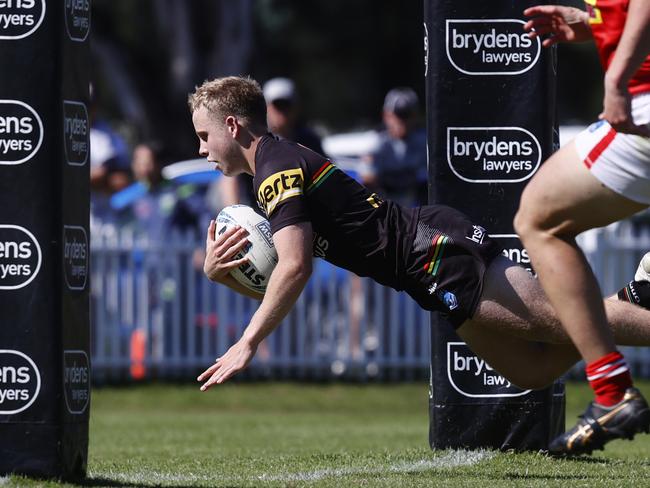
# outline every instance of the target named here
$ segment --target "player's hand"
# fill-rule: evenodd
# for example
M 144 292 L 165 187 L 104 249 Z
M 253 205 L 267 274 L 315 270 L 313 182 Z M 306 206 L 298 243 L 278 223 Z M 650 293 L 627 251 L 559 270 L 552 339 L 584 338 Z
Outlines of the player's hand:
M 215 364 L 210 367 L 201 374 L 197 379 L 198 382 L 206 381 L 201 387 L 201 391 L 205 391 L 215 384 L 221 384 L 246 367 L 254 356 L 257 348 L 251 342 L 241 339 L 231 347 L 225 354 L 216 360 Z
M 557 5 L 541 5 L 529 8 L 523 11 L 525 16 L 531 18 L 524 26 L 524 30 L 528 32 L 529 37 L 532 39 L 545 35 L 549 35 L 542 43 L 545 48 L 561 42 L 580 42 L 588 40 L 592 38 L 592 34 L 588 22 L 588 13 L 577 8 Z
M 206 276 L 213 281 L 219 282 L 233 270 L 249 260 L 246 256 L 239 259 L 234 259 L 237 254 L 244 249 L 248 242 L 246 229 L 239 227 L 234 227 L 229 229 L 221 235 L 215 237 L 216 222 L 212 219 L 207 231 L 206 246 L 206 251 L 203 269 Z
M 599 119 L 604 119 L 618 132 L 650 137 L 650 126 L 646 125 L 636 125 L 633 119 L 631 111 L 631 96 L 626 86 L 620 87 L 613 83 L 609 82 L 606 77 L 605 84 L 605 93 L 603 105 L 603 112 L 599 115 Z

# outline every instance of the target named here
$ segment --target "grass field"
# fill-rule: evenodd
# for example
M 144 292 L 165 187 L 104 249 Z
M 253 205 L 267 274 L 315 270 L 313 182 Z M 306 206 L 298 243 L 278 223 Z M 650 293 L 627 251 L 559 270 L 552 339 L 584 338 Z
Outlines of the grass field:
M 428 446 L 427 384 L 383 385 L 327 385 L 267 383 L 263 384 L 229 384 L 201 394 L 196 387 L 162 385 L 97 389 L 93 391 L 88 478 L 83 486 L 169 487 L 222 486 L 272 487 L 277 486 L 366 486 L 399 487 L 422 486 L 586 486 L 650 486 L 650 435 L 637 436 L 635 442 L 616 441 L 593 457 L 575 460 L 559 460 L 535 453 L 516 454 L 487 451 L 431 451 Z M 569 384 L 568 389 L 568 423 L 573 421 L 590 397 L 586 386 Z M 12 476 L 0 479 L 0 486 L 74 486 L 67 484 L 32 480 Z M 640 385 L 645 394 L 650 394 L 650 383 Z

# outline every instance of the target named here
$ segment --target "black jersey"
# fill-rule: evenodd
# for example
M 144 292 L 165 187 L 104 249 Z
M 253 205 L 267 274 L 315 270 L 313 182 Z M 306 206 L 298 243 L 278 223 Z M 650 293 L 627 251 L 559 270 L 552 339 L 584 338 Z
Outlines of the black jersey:
M 485 229 L 475 225 L 463 214 L 448 207 L 438 205 L 409 209 L 381 199 L 335 166 L 330 160 L 298 144 L 266 135 L 260 139 L 255 155 L 256 171 L 253 182 L 258 203 L 269 219 L 273 234 L 285 226 L 310 221 L 314 234 L 313 247 L 314 255 L 338 266 L 398 290 L 405 290 L 424 308 L 445 313 L 456 327 L 472 315 L 479 301 L 486 266 L 501 250 L 487 235 Z
M 286 226 L 302 222 L 310 222 L 314 233 L 313 248 L 315 256 L 323 258 L 335 265 L 352 271 L 360 276 L 368 276 L 381 283 L 399 290 L 404 289 L 401 279 L 405 271 L 405 257 L 408 253 L 416 227 L 417 213 L 411 209 L 403 209 L 388 201 L 384 201 L 335 166 L 326 158 L 298 144 L 266 135 L 260 140 L 256 153 L 256 173 L 254 179 L 254 187 L 258 203 L 269 219 L 273 233 Z

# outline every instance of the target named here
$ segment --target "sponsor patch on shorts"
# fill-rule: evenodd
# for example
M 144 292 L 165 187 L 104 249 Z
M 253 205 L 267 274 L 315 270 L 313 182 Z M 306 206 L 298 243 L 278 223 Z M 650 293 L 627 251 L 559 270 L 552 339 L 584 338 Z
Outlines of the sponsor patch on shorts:
M 444 303 L 447 308 L 451 311 L 455 310 L 459 305 L 457 298 L 455 294 L 451 292 L 443 290 L 439 290 L 438 295 L 439 299 Z

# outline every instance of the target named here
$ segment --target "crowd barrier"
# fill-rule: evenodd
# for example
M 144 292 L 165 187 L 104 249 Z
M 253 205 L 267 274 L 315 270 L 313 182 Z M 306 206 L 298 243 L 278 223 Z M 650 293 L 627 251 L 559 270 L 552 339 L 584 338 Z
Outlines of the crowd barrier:
M 203 241 L 189 234 L 171 234 L 166 242 L 150 242 L 147 237 L 106 225 L 93 229 L 91 240 L 91 342 L 93 380 L 98 383 L 153 379 L 191 379 L 226 351 L 241 335 L 257 306 L 256 302 L 208 281 L 201 272 Z M 256 356 L 244 376 L 250 378 L 286 378 L 312 380 L 342 379 L 359 381 L 427 378 L 429 373 L 429 313 L 423 310 L 408 296 L 336 268 L 317 258 L 312 278 L 292 311 L 275 332 L 260 345 Z M 614 293 L 631 279 L 640 258 L 650 247 L 650 227 L 642 220 L 633 220 L 583 234 L 579 240 L 606 294 Z M 636 375 L 650 378 L 650 349 L 628 348 L 626 354 Z

